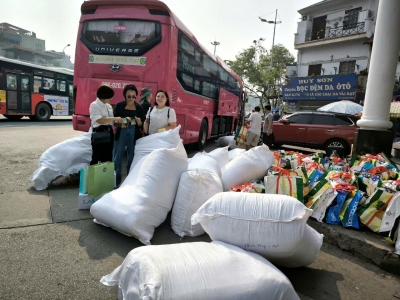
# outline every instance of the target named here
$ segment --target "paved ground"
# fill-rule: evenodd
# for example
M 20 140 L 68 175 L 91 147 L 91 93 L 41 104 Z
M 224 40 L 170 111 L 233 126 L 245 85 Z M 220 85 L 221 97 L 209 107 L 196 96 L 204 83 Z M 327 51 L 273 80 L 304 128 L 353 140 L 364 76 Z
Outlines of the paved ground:
M 66 139 L 83 133 L 72 131 L 70 120 L 54 120 L 48 123 L 20 122 L 10 122 L 0 118 L 0 170 L 0 222 L 0 299 L 116 299 L 99 284 L 100 278 L 110 272 L 120 264 L 131 249 L 142 245 L 135 239 L 124 236 L 110 229 L 94 224 L 89 211 L 77 211 L 77 187 L 46 190 L 38 193 L 32 189 L 28 178 L 37 167 L 38 158 L 47 148 Z M 316 262 L 306 268 L 292 269 L 281 269 L 289 278 L 302 299 L 400 299 L 400 279 L 382 271 L 373 265 L 349 255 L 335 246 L 324 244 Z M 168 220 L 157 229 L 152 244 L 188 242 L 200 240 L 210 241 L 206 235 L 196 238 L 181 239 L 173 233 Z M 215 145 L 211 142 L 207 149 L 212 149 Z

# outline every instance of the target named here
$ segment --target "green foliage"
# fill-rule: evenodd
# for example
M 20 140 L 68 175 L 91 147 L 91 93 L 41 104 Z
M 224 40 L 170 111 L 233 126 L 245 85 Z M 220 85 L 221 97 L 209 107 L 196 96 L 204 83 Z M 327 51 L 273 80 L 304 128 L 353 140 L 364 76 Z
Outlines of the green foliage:
M 225 61 L 232 69 L 236 73 L 244 80 L 245 87 L 252 94 L 260 99 L 260 106 L 269 103 L 268 96 L 281 95 L 281 86 L 284 81 L 286 70 L 286 65 L 294 63 L 295 59 L 288 49 L 279 44 L 274 46 L 273 53 L 273 63 L 272 68 L 270 68 L 271 58 L 271 52 L 262 46 L 263 39 L 254 40 L 252 45 L 248 48 L 243 50 L 236 56 L 234 61 Z M 277 104 L 271 103 L 275 106 Z

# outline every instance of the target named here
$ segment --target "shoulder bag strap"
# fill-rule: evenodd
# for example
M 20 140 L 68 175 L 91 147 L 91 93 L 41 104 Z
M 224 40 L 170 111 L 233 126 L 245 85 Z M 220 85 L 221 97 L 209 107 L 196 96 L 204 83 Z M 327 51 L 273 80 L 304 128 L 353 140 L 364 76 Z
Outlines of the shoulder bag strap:
M 151 113 L 154 107 L 154 106 L 150 108 L 149 116 L 149 120 L 148 125 L 149 123 L 149 130 L 150 128 L 150 121 Z

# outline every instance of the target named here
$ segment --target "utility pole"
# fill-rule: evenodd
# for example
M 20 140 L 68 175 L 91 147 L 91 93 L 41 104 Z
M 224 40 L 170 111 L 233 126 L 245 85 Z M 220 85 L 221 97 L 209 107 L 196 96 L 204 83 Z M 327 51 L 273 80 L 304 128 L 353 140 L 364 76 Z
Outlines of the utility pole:
M 214 56 L 216 52 L 216 46 L 220 45 L 220 43 L 216 41 L 210 43 L 213 45 L 214 45 Z

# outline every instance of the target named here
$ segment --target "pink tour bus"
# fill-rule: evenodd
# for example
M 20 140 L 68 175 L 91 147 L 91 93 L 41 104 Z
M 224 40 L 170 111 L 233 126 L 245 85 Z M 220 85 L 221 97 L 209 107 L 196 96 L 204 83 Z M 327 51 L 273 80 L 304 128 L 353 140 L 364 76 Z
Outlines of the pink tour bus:
M 88 131 L 90 127 L 89 110 L 90 103 L 95 100 L 95 91 L 100 84 L 105 84 L 115 89 L 116 93 L 112 105 L 123 99 L 122 90 L 126 84 L 135 84 L 139 90 L 146 87 L 153 91 L 153 103 L 157 89 L 165 89 L 170 95 L 170 106 L 176 110 L 177 122 L 181 126 L 180 135 L 185 144 L 196 143 L 199 148 L 203 148 L 208 138 L 225 135 L 233 132 L 243 116 L 245 97 L 242 80 L 218 57 L 212 55 L 201 45 L 187 28 L 163 2 L 154 0 L 90 0 L 83 3 L 81 9 L 81 16 L 76 47 L 74 78 L 74 95 L 75 113 L 73 117 L 73 126 L 75 130 Z

